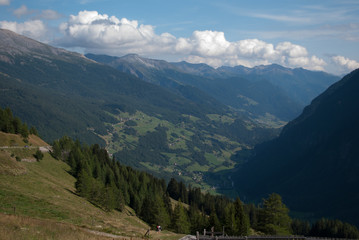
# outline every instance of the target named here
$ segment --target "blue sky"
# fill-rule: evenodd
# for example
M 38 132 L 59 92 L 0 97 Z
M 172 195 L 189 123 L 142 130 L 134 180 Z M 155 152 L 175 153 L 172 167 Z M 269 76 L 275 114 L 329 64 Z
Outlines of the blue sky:
M 321 70 L 340 75 L 359 67 L 359 0 L 353 0 L 279 0 L 274 1 L 264 0 L 223 0 L 219 1 L 203 0 L 184 0 L 180 1 L 162 0 L 133 0 L 129 1 L 117 0 L 35 0 L 0 0 L 0 26 L 52 45 L 83 53 L 94 53 L 121 56 L 130 53 L 136 53 L 142 56 L 173 61 L 185 60 L 194 63 L 203 62 L 215 67 L 223 65 L 243 65 L 249 67 L 264 64 L 278 63 L 287 67 L 301 67 L 313 70 Z

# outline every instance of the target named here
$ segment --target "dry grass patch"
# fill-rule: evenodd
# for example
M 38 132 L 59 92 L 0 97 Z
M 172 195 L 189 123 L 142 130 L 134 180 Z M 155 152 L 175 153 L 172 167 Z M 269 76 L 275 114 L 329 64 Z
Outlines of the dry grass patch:
M 67 223 L 61 223 L 53 221 L 21 216 L 7 215 L 0 213 L 0 239 L 66 239 L 70 240 L 72 239 L 85 240 L 120 239 L 131 239 L 125 237 L 104 233 L 93 231 Z
M 35 135 L 30 135 L 29 138 L 29 143 L 33 146 L 49 146 L 49 144 L 48 144 L 39 137 Z
M 16 161 L 15 157 L 11 157 L 11 154 L 3 149 L 0 149 L 0 174 L 11 175 L 18 175 L 26 173 L 27 171 L 25 167 L 23 165 Z

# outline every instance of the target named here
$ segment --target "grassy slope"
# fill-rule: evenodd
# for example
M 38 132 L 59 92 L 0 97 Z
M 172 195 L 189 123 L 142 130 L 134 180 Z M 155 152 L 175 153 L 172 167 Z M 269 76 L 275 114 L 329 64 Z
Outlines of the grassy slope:
M 29 142 L 24 142 L 22 138 L 15 134 L 11 134 L 2 132 L 0 132 L 0 147 L 3 146 L 27 146 L 25 145 L 34 146 L 48 146 L 48 144 L 42 140 L 42 139 L 35 135 L 30 135 L 28 141 Z
M 126 236 L 141 237 L 146 231 L 149 226 L 137 218 L 132 210 L 127 208 L 122 212 L 113 211 L 111 212 L 105 212 L 90 203 L 84 199 L 76 195 L 74 186 L 75 180 L 72 176 L 67 173 L 69 166 L 63 162 L 55 160 L 46 152 L 44 159 L 39 162 L 17 162 L 14 157 L 11 157 L 11 149 L 0 149 L 0 239 L 10 236 L 10 239 L 67 239 L 74 232 L 79 232 L 73 235 L 72 239 L 100 239 L 95 235 L 84 230 L 78 231 L 74 231 L 77 229 L 88 229 Z M 160 234 L 153 233 L 155 238 L 166 239 L 178 239 L 180 236 L 165 231 Z M 23 148 L 23 155 L 30 154 L 27 149 Z M 1 171 L 6 168 L 8 171 Z M 12 216 L 15 212 L 16 216 Z

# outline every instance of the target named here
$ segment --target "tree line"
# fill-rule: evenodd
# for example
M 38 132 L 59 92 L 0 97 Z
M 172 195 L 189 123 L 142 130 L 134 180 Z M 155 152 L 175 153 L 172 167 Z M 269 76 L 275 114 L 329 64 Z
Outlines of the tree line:
M 157 178 L 145 172 L 136 170 L 130 167 L 123 165 L 113 157 L 111 158 L 105 149 L 96 144 L 90 146 L 84 145 L 67 137 L 64 137 L 58 140 L 54 141 L 52 155 L 56 158 L 65 162 L 71 166 L 71 174 L 77 179 L 75 184 L 77 193 L 99 207 L 107 211 L 115 209 L 120 211 L 127 205 L 134 209 L 137 215 L 152 227 L 160 225 L 164 228 L 180 233 L 190 233 L 194 234 L 198 231 L 214 227 L 215 231 L 222 231 L 223 227 L 228 235 L 249 235 L 251 230 L 264 234 L 273 235 L 288 235 L 293 234 L 326 237 L 336 237 L 359 238 L 359 233 L 356 227 L 339 221 L 321 220 L 311 225 L 309 223 L 298 220 L 292 220 L 289 215 L 289 210 L 283 202 L 281 196 L 274 193 L 270 195 L 258 205 L 250 204 L 244 204 L 239 198 L 232 200 L 224 196 L 203 193 L 199 188 L 188 186 L 173 178 L 166 184 L 165 180 Z
M 38 133 L 35 127 L 32 127 L 29 129 L 27 124 L 22 122 L 18 117 L 13 116 L 13 114 L 10 108 L 8 108 L 2 109 L 0 106 L 0 131 L 7 133 L 17 134 L 21 134 L 21 136 L 25 139 L 27 139 L 30 133 L 31 134 L 38 135 Z

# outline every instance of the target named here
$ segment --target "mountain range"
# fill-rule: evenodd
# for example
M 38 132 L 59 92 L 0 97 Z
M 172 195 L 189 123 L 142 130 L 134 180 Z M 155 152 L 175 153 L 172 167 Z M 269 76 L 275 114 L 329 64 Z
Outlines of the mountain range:
M 253 68 L 247 68 L 242 66 L 232 67 L 222 67 L 215 69 L 205 64 L 193 64 L 185 62 L 171 63 L 165 61 L 145 58 L 132 54 L 121 57 L 114 57 L 103 55 L 86 54 L 86 57 L 113 67 L 119 70 L 130 74 L 140 78 L 145 81 L 159 85 L 178 92 L 178 86 L 191 86 L 203 92 L 200 96 L 201 99 L 206 99 L 204 93 L 225 105 L 244 113 L 252 119 L 263 120 L 276 119 L 280 121 L 288 121 L 299 115 L 305 105 L 309 104 L 311 100 L 322 92 L 333 83 L 339 80 L 339 77 L 322 72 L 316 72 L 303 69 L 290 69 L 275 64 L 266 66 L 260 66 Z
M 248 117 L 234 111 L 197 88 L 182 84 L 177 84 L 171 89 L 144 81 L 132 75 L 118 71 L 112 67 L 100 64 L 79 54 L 52 47 L 6 30 L 0 30 L 0 87 L 1 91 L 0 102 L 1 107 L 10 107 L 12 111 L 29 125 L 35 126 L 46 141 L 50 142 L 65 135 L 89 144 L 98 143 L 104 146 L 121 162 L 168 178 L 175 175 L 188 181 L 196 180 L 195 184 L 203 184 L 201 175 L 194 172 L 215 171 L 232 168 L 237 164 L 230 157 L 237 150 L 254 146 L 257 143 L 275 136 L 277 131 L 260 126 Z

